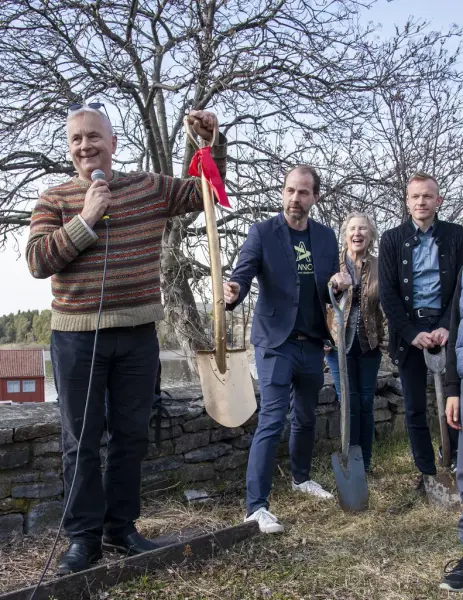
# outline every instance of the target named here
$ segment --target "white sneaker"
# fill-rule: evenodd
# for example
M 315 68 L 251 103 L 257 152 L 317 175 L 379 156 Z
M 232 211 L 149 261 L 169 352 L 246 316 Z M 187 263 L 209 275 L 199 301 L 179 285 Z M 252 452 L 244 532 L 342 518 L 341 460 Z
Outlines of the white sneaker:
M 244 519 L 245 522 L 252 521 L 257 521 L 259 526 L 260 531 L 263 533 L 280 533 L 284 531 L 284 527 L 278 521 L 277 517 L 271 513 L 263 507 L 262 507 Z
M 333 495 L 322 488 L 321 485 L 312 480 L 308 480 L 297 485 L 293 480 L 292 485 L 292 491 L 299 491 L 311 495 L 324 499 L 333 499 L 334 497 Z

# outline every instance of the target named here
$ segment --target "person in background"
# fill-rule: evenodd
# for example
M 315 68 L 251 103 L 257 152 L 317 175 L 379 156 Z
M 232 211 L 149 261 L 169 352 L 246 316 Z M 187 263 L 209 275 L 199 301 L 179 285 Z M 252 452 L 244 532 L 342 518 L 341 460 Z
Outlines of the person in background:
M 332 495 L 310 477 L 312 457 L 315 439 L 316 409 L 319 392 L 323 384 L 323 340 L 330 336 L 326 321 L 326 303 L 329 299 L 328 283 L 331 279 L 341 291 L 351 284 L 350 276 L 346 273 L 339 273 L 338 247 L 334 231 L 309 217 L 309 211 L 319 198 L 320 179 L 313 166 L 301 165 L 288 172 L 283 185 L 283 210 L 279 215 L 252 225 L 229 282 L 223 285 L 227 310 L 232 310 L 245 299 L 255 276 L 259 284 L 259 294 L 254 312 L 251 341 L 254 346 L 260 390 L 260 412 L 248 459 L 247 476 L 246 521 L 257 521 L 262 532 L 267 533 L 283 532 L 284 527 L 268 509 L 276 452 L 290 406 L 291 430 L 289 446 L 292 477 L 292 489 L 322 499 L 332 499 Z
M 451 306 L 458 273 L 463 263 L 463 226 L 438 219 L 438 212 L 443 202 L 437 180 L 429 174 L 418 172 L 410 177 L 407 188 L 407 205 L 410 215 L 409 219 L 401 225 L 385 232 L 381 240 L 379 254 L 379 288 L 381 304 L 388 320 L 389 336 L 389 355 L 399 371 L 403 389 L 407 429 L 416 466 L 421 471 L 416 489 L 421 493 L 425 492 L 423 475 L 435 476 L 436 472 L 435 456 L 427 420 L 427 370 L 422 349 L 446 345 L 450 323 Z M 451 448 L 455 458 L 457 441 L 451 429 Z
M 361 447 L 366 472 L 370 472 L 374 431 L 374 399 L 377 377 L 381 362 L 380 344 L 384 341 L 384 317 L 380 306 L 378 288 L 378 260 L 372 253 L 377 237 L 377 230 L 371 217 L 362 212 L 352 212 L 346 218 L 341 229 L 341 236 L 344 247 L 340 257 L 340 271 L 350 275 L 354 285 L 348 289 L 344 315 L 346 331 L 346 347 L 350 397 L 351 426 L 350 431 L 350 444 Z M 338 398 L 341 398 L 338 352 L 328 344 L 325 348 L 327 362 L 334 380 Z M 328 306 L 328 322 L 333 340 L 337 345 L 338 335 L 338 324 L 334 309 Z
M 459 272 L 454 294 L 450 318 L 449 335 L 447 347 L 444 393 L 447 399 L 446 408 L 447 425 L 459 436 L 458 445 L 458 454 L 456 476 L 458 490 L 463 502 L 463 454 L 462 427 L 461 422 L 463 395 L 462 391 L 463 367 L 463 318 L 462 267 Z M 447 591 L 458 592 L 463 592 L 463 557 L 448 562 L 444 569 L 444 573 L 440 588 Z M 458 533 L 459 539 L 463 544 L 463 514 L 461 514 L 458 525 Z

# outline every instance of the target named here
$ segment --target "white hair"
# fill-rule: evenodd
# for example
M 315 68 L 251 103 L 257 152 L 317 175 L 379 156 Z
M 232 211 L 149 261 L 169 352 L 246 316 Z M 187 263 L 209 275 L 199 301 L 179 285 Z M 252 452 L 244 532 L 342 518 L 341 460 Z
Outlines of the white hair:
M 363 212 L 355 211 L 348 214 L 343 223 L 341 227 L 341 231 L 340 233 L 342 242 L 345 248 L 347 248 L 347 243 L 346 238 L 347 228 L 349 223 L 352 218 L 361 218 L 365 219 L 368 225 L 370 232 L 371 239 L 367 250 L 371 252 L 373 250 L 375 243 L 378 239 L 378 234 L 376 226 L 374 221 L 371 216 Z
M 106 114 L 98 110 L 85 105 L 76 110 L 70 112 L 67 117 L 66 124 L 67 129 L 71 120 L 80 115 L 87 113 L 92 114 L 96 114 L 100 116 L 105 124 L 105 125 L 109 130 L 111 135 L 114 135 L 113 127 L 109 119 Z

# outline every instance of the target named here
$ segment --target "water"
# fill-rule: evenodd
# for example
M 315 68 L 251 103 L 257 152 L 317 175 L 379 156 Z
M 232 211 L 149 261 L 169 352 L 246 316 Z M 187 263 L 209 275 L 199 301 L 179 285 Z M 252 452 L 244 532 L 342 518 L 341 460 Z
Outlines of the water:
M 45 401 L 47 402 L 56 400 L 57 396 L 54 383 L 53 376 L 51 360 L 49 358 L 49 352 L 45 352 Z
M 181 387 L 193 382 L 197 384 L 197 379 L 191 375 L 188 365 L 183 353 L 180 351 L 161 351 L 160 355 L 162 367 L 162 388 Z M 46 369 L 45 390 L 46 401 L 55 401 L 57 396 L 53 378 L 52 366 L 49 352 L 45 352 L 45 365 Z

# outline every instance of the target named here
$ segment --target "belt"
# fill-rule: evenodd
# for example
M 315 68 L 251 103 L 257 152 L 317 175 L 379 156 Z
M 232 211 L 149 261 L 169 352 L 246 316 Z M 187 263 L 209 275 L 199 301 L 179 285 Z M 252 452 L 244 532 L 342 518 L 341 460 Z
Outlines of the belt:
M 288 339 L 293 340 L 302 341 L 306 341 L 310 339 L 312 339 L 303 334 L 295 333 L 293 333 L 289 335 Z
M 422 308 L 418 308 L 413 311 L 414 317 L 419 318 L 437 317 L 441 316 L 442 312 L 440 309 L 437 309 L 424 307 Z

